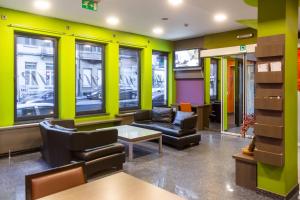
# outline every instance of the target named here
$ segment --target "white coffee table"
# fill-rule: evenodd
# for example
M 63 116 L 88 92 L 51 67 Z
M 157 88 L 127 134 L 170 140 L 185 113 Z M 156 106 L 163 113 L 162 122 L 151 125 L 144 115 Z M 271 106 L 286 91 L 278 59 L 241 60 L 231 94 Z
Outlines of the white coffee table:
M 152 140 L 157 139 L 159 140 L 159 152 L 161 155 L 162 151 L 162 133 L 158 131 L 151 130 L 137 127 L 126 125 L 124 125 L 120 126 L 110 127 L 118 130 L 118 139 L 123 142 L 129 145 L 129 161 L 132 161 L 133 159 L 133 144 L 135 144 L 143 142 Z

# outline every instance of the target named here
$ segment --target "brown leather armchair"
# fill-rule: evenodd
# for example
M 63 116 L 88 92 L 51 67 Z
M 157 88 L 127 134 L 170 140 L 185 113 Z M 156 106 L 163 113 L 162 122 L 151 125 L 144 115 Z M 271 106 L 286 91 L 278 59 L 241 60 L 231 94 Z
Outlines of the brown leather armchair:
M 42 149 L 42 155 L 45 161 L 52 167 L 62 166 L 70 163 L 73 161 L 84 161 L 86 166 L 87 175 L 90 176 L 95 173 L 105 170 L 113 170 L 111 169 L 119 170 L 123 168 L 123 164 L 125 161 L 125 150 L 123 145 L 117 142 L 118 134 L 117 129 L 110 129 L 90 131 L 79 131 L 75 128 L 73 120 L 58 120 L 50 121 L 46 120 L 40 123 L 40 128 L 43 142 Z

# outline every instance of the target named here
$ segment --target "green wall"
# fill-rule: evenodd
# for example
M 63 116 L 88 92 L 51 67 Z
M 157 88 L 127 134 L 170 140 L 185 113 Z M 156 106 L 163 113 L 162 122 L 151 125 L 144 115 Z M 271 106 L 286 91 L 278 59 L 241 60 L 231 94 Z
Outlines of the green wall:
M 202 46 L 206 49 L 220 48 L 227 47 L 237 46 L 241 45 L 256 44 L 257 35 L 257 31 L 254 29 L 250 28 L 246 28 L 246 29 L 235 30 L 221 33 L 212 34 L 204 36 L 204 46 Z M 248 34 L 251 33 L 254 35 L 252 38 L 246 39 L 237 39 L 238 34 L 239 35 Z
M 169 53 L 169 104 L 175 102 L 175 90 L 173 73 L 172 69 L 173 43 L 169 41 L 157 39 L 135 34 L 110 30 L 104 28 L 82 24 L 53 18 L 45 17 L 4 8 L 0 8 L 0 14 L 7 16 L 7 20 L 0 20 L 0 118 L 0 126 L 12 126 L 14 122 L 14 32 L 16 31 L 46 35 L 58 38 L 59 45 L 58 48 L 58 70 L 59 74 L 58 81 L 59 83 L 58 92 L 59 117 L 63 119 L 75 118 L 75 40 L 80 39 L 90 41 L 101 42 L 106 44 L 105 60 L 106 64 L 105 68 L 106 78 L 106 111 L 110 115 L 85 117 L 76 118 L 76 121 L 80 121 L 97 120 L 114 118 L 119 112 L 119 106 L 118 102 L 119 96 L 119 65 L 118 60 L 119 46 L 137 47 L 141 49 L 141 84 L 141 104 L 143 109 L 152 108 L 152 50 L 164 51 Z M 70 29 L 65 28 L 69 25 Z
M 262 1 L 258 1 L 258 37 L 270 36 L 280 34 L 285 34 L 286 43 L 285 46 L 285 63 L 284 67 L 285 71 L 285 77 L 284 90 L 285 94 L 284 105 L 284 134 L 284 143 L 285 148 L 284 157 L 284 167 L 275 167 L 261 163 L 258 163 L 258 188 L 283 196 L 286 196 L 298 183 L 298 169 L 297 162 L 298 158 L 297 154 L 298 150 L 297 143 L 297 111 L 297 86 L 297 55 L 298 33 L 298 0 L 279 0 L 275 1 L 271 0 L 266 0 Z M 272 8 L 272 12 L 268 11 Z

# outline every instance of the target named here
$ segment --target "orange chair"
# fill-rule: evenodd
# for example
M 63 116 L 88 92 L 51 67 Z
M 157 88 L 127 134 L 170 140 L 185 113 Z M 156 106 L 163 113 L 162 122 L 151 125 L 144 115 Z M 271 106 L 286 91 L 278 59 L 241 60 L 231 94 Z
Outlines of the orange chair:
M 181 102 L 180 105 L 180 111 L 185 112 L 192 112 L 192 107 L 191 103 L 187 103 Z
M 80 163 L 72 164 L 42 172 L 35 174 L 25 176 L 26 196 L 26 200 L 33 200 L 41 198 L 61 191 L 69 189 L 73 187 L 81 185 L 86 183 L 85 169 L 84 168 L 85 164 L 82 162 Z

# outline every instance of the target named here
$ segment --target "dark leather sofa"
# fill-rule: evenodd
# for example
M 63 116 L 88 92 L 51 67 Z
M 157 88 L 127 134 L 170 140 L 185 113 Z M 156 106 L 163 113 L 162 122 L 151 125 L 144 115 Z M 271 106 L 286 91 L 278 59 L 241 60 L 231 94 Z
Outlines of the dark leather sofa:
M 42 149 L 42 155 L 45 161 L 52 167 L 56 167 L 65 165 L 75 161 L 85 161 L 87 176 L 90 176 L 96 173 L 106 170 L 119 170 L 123 168 L 123 164 L 125 161 L 125 150 L 123 145 L 117 142 L 118 133 L 116 129 L 110 129 L 91 131 L 77 131 L 73 120 L 57 120 L 49 121 L 47 120 L 40 123 L 40 129 L 43 142 Z
M 131 125 L 138 127 L 154 130 L 162 132 L 163 144 L 169 145 L 174 147 L 180 150 L 189 147 L 193 145 L 198 145 L 201 139 L 201 134 L 197 133 L 196 128 L 197 119 L 197 115 L 194 115 L 185 119 L 181 120 L 178 125 L 173 124 L 176 112 L 171 111 L 171 115 L 172 115 L 170 120 L 156 120 L 158 114 L 160 116 L 159 110 L 154 111 L 148 110 L 142 110 L 134 113 L 134 121 Z M 164 113 L 165 113 L 166 109 L 162 109 Z M 164 116 L 166 114 L 160 113 Z M 165 116 L 161 117 L 164 118 Z

